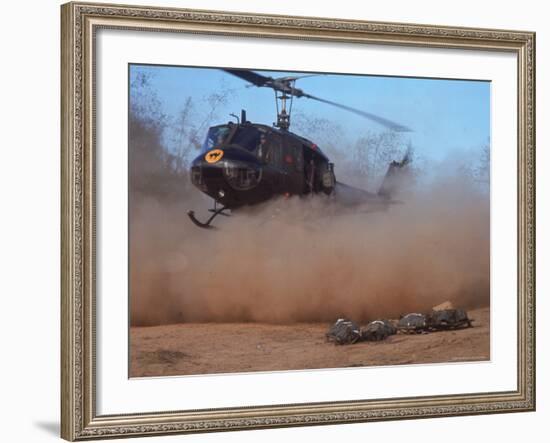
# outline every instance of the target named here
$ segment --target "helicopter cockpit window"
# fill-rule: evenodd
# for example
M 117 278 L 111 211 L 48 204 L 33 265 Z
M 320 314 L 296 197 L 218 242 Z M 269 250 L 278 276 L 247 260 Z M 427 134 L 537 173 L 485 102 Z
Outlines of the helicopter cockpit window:
M 208 132 L 207 136 L 202 146 L 202 151 L 206 152 L 211 149 L 221 145 L 225 142 L 230 133 L 230 127 L 225 125 L 221 126 L 211 127 Z
M 236 144 L 245 149 L 252 152 L 255 152 L 260 144 L 262 132 L 257 129 L 258 128 L 250 127 L 242 128 L 241 126 L 236 132 L 231 141 L 232 144 Z

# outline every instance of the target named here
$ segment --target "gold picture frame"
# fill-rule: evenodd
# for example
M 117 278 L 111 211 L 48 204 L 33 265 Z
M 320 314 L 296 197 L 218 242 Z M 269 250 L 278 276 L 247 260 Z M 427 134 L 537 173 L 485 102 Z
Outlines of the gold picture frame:
M 531 32 L 465 28 L 442 26 L 372 22 L 335 19 L 99 4 L 73 2 L 61 6 L 62 37 L 61 44 L 62 105 L 61 248 L 62 273 L 61 316 L 61 436 L 70 441 L 88 439 L 297 426 L 527 411 L 535 411 L 535 34 Z M 517 173 L 518 193 L 518 270 L 518 306 L 517 389 L 513 391 L 376 400 L 348 401 L 159 412 L 102 416 L 96 414 L 95 328 L 95 253 L 96 249 L 95 216 L 95 102 L 94 39 L 96 31 L 101 28 L 305 40 L 381 44 L 419 47 L 472 49 L 510 52 L 517 55 L 518 169 Z

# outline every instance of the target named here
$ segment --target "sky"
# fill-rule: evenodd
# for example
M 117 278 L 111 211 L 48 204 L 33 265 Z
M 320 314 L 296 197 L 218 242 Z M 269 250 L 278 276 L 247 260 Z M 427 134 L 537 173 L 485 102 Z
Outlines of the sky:
M 297 80 L 296 86 L 309 94 L 375 114 L 411 128 L 412 132 L 404 133 L 404 140 L 415 148 L 415 152 L 427 159 L 441 160 L 458 152 L 475 152 L 490 141 L 490 82 L 470 80 L 414 78 L 335 74 L 321 74 Z M 219 124 L 232 120 L 230 113 L 240 115 L 240 109 L 247 109 L 247 119 L 255 123 L 272 124 L 276 119 L 276 114 L 273 89 L 257 87 L 220 69 L 209 68 L 130 65 L 130 81 L 141 72 L 150 74 L 150 85 L 156 94 L 165 113 L 176 116 L 188 96 L 206 114 L 208 105 L 205 98 L 226 89 L 232 90 L 231 99 L 215 113 L 220 119 L 214 123 Z M 306 98 L 294 100 L 293 111 L 315 118 L 324 118 L 340 126 L 349 142 L 353 142 L 367 131 L 383 132 L 388 130 L 381 125 L 344 110 Z M 294 72 L 283 72 L 255 70 L 258 74 L 273 77 L 301 74 Z

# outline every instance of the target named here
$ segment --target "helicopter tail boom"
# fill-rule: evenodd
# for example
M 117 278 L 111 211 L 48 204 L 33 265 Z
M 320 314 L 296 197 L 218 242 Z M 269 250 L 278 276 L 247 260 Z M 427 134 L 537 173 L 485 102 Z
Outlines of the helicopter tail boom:
M 377 195 L 388 200 L 392 198 L 401 186 L 405 177 L 406 171 L 406 167 L 411 161 L 411 149 L 409 148 L 401 161 L 392 161 L 390 164 L 379 189 Z

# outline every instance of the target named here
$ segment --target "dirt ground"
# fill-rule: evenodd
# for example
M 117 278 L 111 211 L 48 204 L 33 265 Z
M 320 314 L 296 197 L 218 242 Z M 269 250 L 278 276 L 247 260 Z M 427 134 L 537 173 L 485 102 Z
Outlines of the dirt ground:
M 203 374 L 349 367 L 448 362 L 481 361 L 490 359 L 490 322 L 489 307 L 467 312 L 474 321 L 472 328 L 415 335 L 398 334 L 380 342 L 362 342 L 351 345 L 338 346 L 324 340 L 329 325 L 321 323 L 284 325 L 249 323 L 194 323 L 147 327 L 132 327 L 130 331 L 131 377 Z

